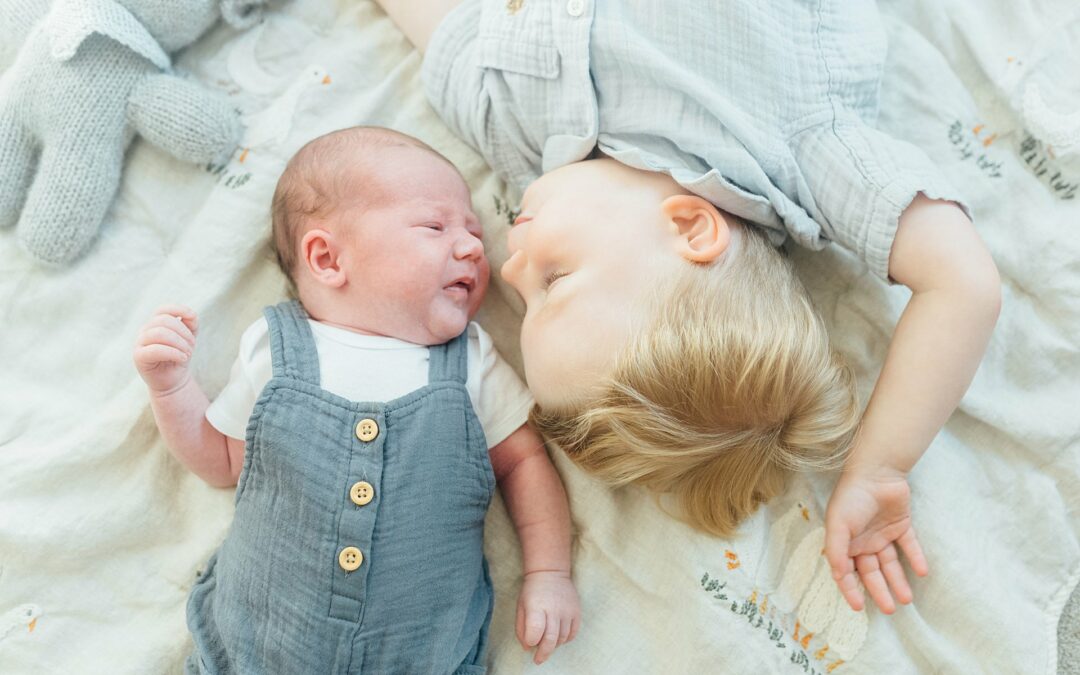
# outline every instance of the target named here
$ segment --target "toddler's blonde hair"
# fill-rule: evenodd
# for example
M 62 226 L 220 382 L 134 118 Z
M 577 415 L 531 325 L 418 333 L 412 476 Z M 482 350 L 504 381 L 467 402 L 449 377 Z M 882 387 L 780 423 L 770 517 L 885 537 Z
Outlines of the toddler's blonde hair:
M 583 469 L 615 485 L 637 484 L 675 497 L 682 518 L 697 529 L 726 538 L 733 535 L 739 522 L 783 489 L 786 475 L 791 471 L 838 468 L 848 452 L 860 418 L 853 377 L 841 359 L 831 350 L 826 329 L 789 262 L 753 227 L 740 226 L 733 257 L 713 265 L 686 265 L 683 274 L 660 285 L 652 307 L 654 319 L 619 354 L 612 376 L 600 396 L 578 410 L 532 410 L 532 423 Z

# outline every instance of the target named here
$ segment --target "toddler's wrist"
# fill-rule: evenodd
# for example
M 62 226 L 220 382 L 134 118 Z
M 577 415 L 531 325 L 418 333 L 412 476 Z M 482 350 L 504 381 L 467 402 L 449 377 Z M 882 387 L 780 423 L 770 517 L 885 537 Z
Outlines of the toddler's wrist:
M 845 466 L 842 473 L 841 480 L 867 480 L 877 482 L 893 482 L 907 479 L 909 471 L 907 467 L 896 466 L 890 463 L 872 462 L 861 462 L 855 461 Z

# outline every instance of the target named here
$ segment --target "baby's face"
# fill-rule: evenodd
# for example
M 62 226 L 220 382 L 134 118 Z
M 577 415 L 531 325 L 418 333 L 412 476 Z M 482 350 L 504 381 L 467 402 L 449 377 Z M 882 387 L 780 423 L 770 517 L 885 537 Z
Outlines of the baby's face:
M 605 158 L 572 164 L 544 175 L 530 186 L 523 197 L 520 214 L 508 236 L 509 258 L 500 270 L 503 278 L 515 288 L 527 304 L 520 338 L 528 384 L 541 407 L 562 408 L 588 400 L 611 371 L 615 356 L 646 321 L 658 280 L 676 272 L 685 261 L 677 254 L 672 233 L 665 228 L 660 204 L 675 189 L 667 176 L 634 171 Z
M 487 289 L 490 271 L 481 238 L 482 228 L 472 209 L 469 188 L 454 168 L 425 150 L 409 147 L 384 152 L 384 166 L 379 169 L 379 194 L 376 202 L 359 209 L 343 211 L 347 254 L 344 264 L 348 275 L 351 299 L 364 308 L 361 320 L 367 330 L 420 344 L 440 344 L 460 334 L 477 311 Z

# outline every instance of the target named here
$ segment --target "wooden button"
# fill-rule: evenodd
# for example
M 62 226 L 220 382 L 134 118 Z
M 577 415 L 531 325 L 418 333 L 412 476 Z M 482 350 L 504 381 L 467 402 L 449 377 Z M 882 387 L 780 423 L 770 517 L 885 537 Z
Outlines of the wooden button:
M 363 506 L 371 502 L 374 497 L 374 489 L 372 485 L 365 481 L 359 481 L 350 488 L 350 498 L 353 503 L 359 506 Z
M 356 427 L 356 434 L 359 439 L 364 442 L 369 442 L 375 439 L 379 433 L 379 427 L 375 420 L 369 418 L 365 418 L 358 423 Z
M 347 571 L 353 571 L 359 568 L 363 561 L 363 554 L 358 548 L 350 546 L 343 548 L 339 554 L 339 564 L 341 568 Z

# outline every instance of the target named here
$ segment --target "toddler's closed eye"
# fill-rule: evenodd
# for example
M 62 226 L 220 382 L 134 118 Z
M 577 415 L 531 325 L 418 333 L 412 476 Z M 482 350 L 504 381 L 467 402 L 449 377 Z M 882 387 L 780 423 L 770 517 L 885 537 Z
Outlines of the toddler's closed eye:
M 543 280 L 543 287 L 546 289 L 550 288 L 555 282 L 564 277 L 569 273 L 561 272 L 552 272 L 545 276 Z

